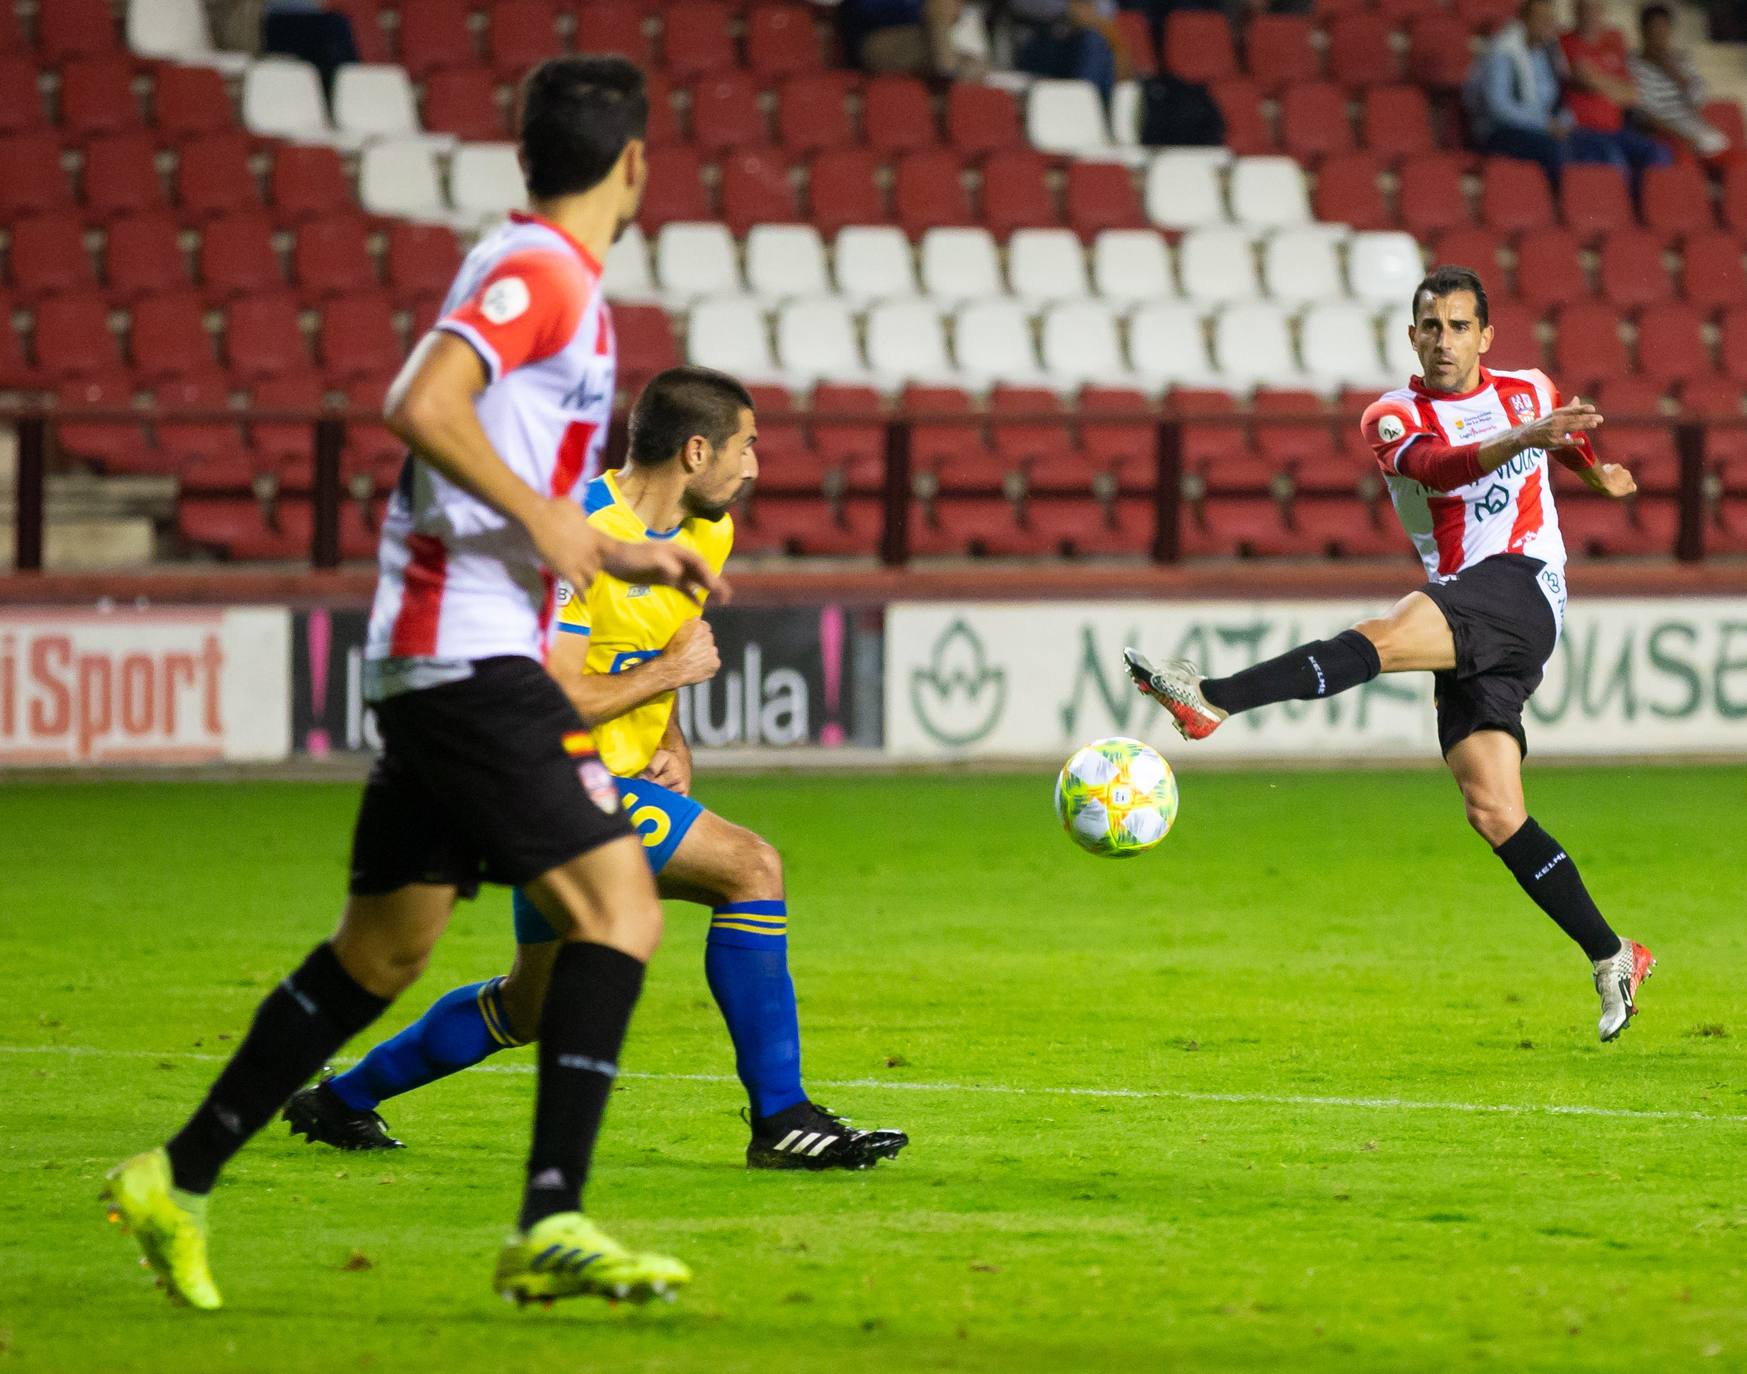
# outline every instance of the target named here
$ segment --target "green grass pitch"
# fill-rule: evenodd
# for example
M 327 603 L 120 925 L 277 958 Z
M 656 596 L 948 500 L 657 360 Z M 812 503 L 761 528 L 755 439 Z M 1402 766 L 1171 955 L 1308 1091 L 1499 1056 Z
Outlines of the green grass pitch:
M 1533 811 L 1576 857 L 1605 911 L 1661 957 L 1633 1030 L 1602 1047 L 1586 965 L 1465 827 L 1450 779 L 1432 771 L 1199 775 L 1181 758 L 1182 818 L 1162 849 L 1131 862 L 1092 860 L 1055 831 L 1047 776 L 701 778 L 704 800 L 771 836 L 787 853 L 808 1081 L 819 1099 L 865 1123 L 906 1127 L 915 1141 L 898 1163 L 861 1175 L 748 1174 L 730 1051 L 702 977 L 703 913 L 677 905 L 637 1018 L 598 1160 L 591 1209 L 628 1240 L 672 1249 L 698 1271 L 678 1305 L 639 1310 L 576 1302 L 518 1313 L 489 1292 L 490 1262 L 515 1208 L 531 1098 L 527 1054 L 507 1054 L 384 1110 L 411 1149 L 391 1156 L 343 1156 L 291 1140 L 278 1122 L 237 1160 L 214 1197 L 213 1266 L 229 1307 L 213 1318 L 169 1308 L 94 1200 L 104 1167 L 163 1138 L 193 1105 L 263 992 L 329 927 L 338 909 L 355 787 L 296 783 L 13 785 L 0 789 L 0 1076 L 0 1371 L 445 1370 L 840 1371 L 1465 1370 L 1747 1368 L 1747 1010 L 1745 771 L 1739 768 L 1534 769 Z M 427 976 L 378 1029 L 396 1029 L 447 987 L 501 970 L 509 950 L 508 898 L 500 891 L 460 911 Z

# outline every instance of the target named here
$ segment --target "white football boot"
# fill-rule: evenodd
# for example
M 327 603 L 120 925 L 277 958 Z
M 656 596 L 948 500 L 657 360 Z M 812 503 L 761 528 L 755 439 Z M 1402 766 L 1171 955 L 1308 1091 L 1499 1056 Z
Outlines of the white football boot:
M 1601 999 L 1601 1013 L 1598 1030 L 1601 1041 L 1610 1042 L 1622 1033 L 1636 1012 L 1635 994 L 1640 985 L 1649 978 L 1657 963 L 1649 949 L 1629 939 L 1622 939 L 1620 950 L 1614 956 L 1594 963 L 1594 983 Z

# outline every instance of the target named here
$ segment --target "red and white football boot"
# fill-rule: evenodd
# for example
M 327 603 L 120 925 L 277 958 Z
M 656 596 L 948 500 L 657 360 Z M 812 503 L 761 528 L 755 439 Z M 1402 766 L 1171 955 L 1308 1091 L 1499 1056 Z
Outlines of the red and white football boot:
M 1602 1009 L 1598 1028 L 1601 1042 L 1613 1041 L 1627 1027 L 1636 1012 L 1635 993 L 1654 970 L 1657 962 L 1648 948 L 1629 939 L 1622 939 L 1620 950 L 1613 957 L 1594 963 L 1594 982 L 1601 999 Z
M 1206 739 L 1227 717 L 1227 713 L 1208 702 L 1199 687 L 1204 677 L 1194 665 L 1185 660 L 1169 660 L 1156 669 L 1143 654 L 1131 647 L 1124 650 L 1125 666 L 1140 691 L 1159 703 L 1170 716 L 1177 730 L 1186 740 Z

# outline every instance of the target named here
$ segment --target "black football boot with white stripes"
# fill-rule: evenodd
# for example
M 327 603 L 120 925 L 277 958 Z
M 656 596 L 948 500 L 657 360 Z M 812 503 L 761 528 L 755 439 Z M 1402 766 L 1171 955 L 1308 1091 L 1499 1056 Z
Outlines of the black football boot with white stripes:
M 752 1138 L 747 1148 L 747 1166 L 752 1169 L 859 1170 L 873 1167 L 880 1160 L 893 1158 L 910 1142 L 907 1133 L 891 1129 L 857 1130 L 848 1121 L 813 1103 L 804 1102 L 768 1117 L 752 1119 Z

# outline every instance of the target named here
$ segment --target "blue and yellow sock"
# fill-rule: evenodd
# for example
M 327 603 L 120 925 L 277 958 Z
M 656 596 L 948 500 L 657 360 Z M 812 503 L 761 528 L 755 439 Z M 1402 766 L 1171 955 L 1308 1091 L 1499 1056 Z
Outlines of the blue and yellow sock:
M 735 1048 L 737 1072 L 748 1093 L 754 1117 L 768 1117 L 807 1100 L 801 1081 L 799 1030 L 795 996 L 787 961 L 787 906 L 783 900 L 732 903 L 714 908 L 707 942 L 705 966 L 708 984 L 725 1020 Z
M 479 1063 L 497 1051 L 520 1044 L 510 1033 L 500 996 L 502 977 L 453 989 L 437 1001 L 412 1025 L 372 1049 L 356 1066 L 330 1080 L 329 1086 L 344 1103 L 355 1110 L 374 1110 L 379 1103 Z

